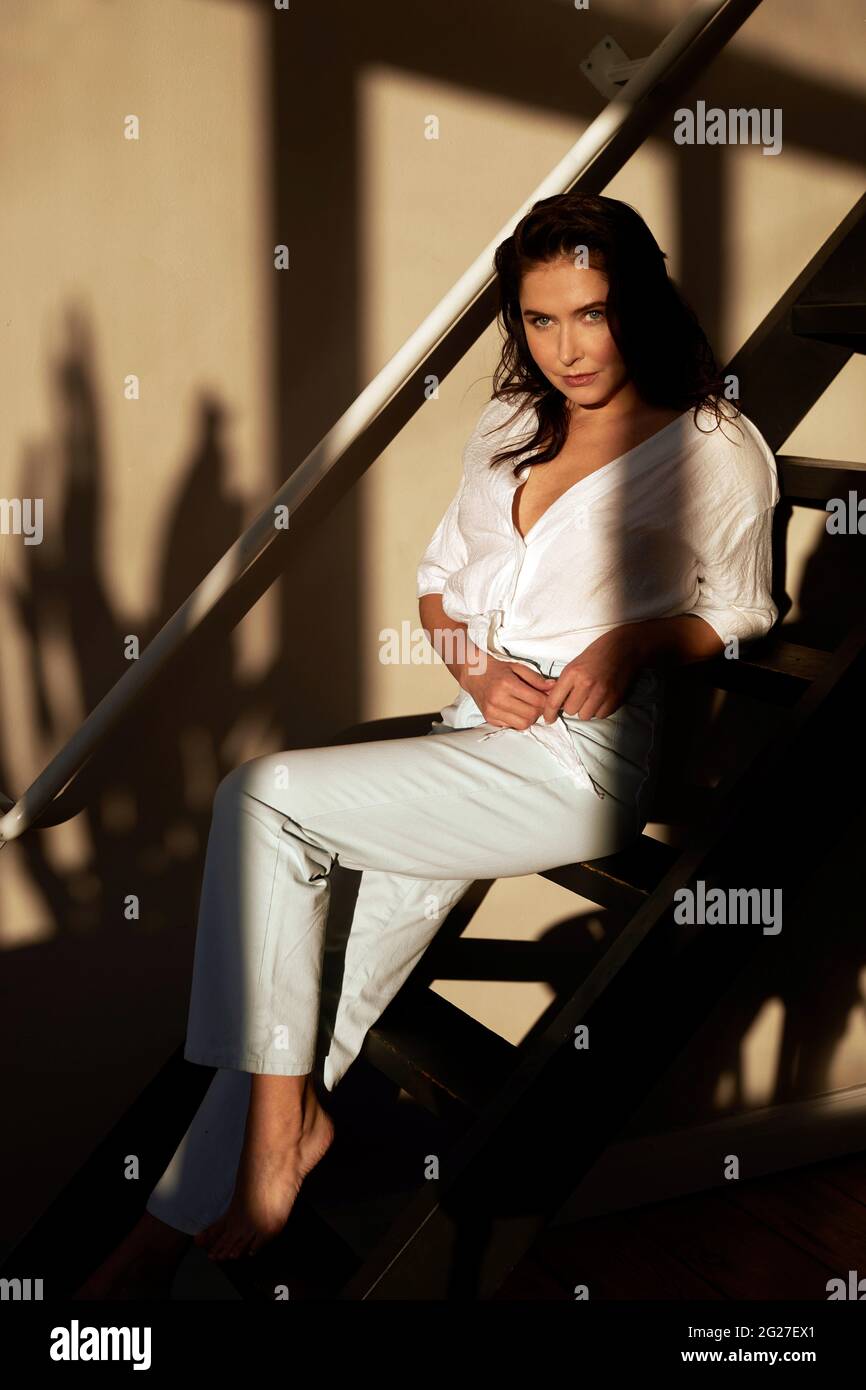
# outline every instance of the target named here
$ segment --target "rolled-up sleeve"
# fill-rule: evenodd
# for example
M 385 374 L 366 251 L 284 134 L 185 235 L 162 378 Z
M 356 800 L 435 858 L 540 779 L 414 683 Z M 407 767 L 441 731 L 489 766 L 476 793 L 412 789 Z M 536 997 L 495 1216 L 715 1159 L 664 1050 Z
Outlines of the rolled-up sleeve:
M 449 576 L 464 566 L 468 559 L 467 546 L 459 525 L 459 509 L 466 485 L 466 477 L 464 473 L 457 491 L 431 537 L 417 568 L 417 597 L 432 593 L 442 593 Z
M 735 636 L 741 643 L 766 636 L 778 618 L 778 609 L 772 598 L 772 562 L 773 504 L 760 512 L 742 519 L 716 536 L 711 553 L 698 557 L 699 599 L 686 614 L 701 617 L 725 643 Z

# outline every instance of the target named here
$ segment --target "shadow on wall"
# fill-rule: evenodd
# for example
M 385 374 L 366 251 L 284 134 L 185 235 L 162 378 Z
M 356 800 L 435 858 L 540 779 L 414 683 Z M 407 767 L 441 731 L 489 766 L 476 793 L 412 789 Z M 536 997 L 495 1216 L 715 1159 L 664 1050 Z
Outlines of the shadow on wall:
M 18 622 L 28 641 L 29 689 L 18 717 L 32 717 L 41 744 L 59 749 L 71 731 L 69 717 L 59 718 L 55 708 L 58 674 L 74 689 L 75 706 L 90 711 L 129 667 L 124 644 L 134 634 L 142 652 L 157 631 L 241 532 L 242 507 L 225 489 L 224 409 L 214 398 L 202 398 L 198 407 L 198 440 L 167 530 L 152 612 L 144 622 L 123 614 L 101 570 L 107 470 L 88 325 L 79 310 L 67 313 L 68 344 L 53 373 L 59 423 L 57 443 L 29 450 L 21 477 L 20 496 L 49 495 L 57 526 L 47 525 L 42 545 L 24 546 L 24 581 L 10 590 Z M 170 680 L 158 690 L 159 711 L 137 713 L 114 769 L 107 768 L 97 796 L 84 803 L 80 821 L 87 847 L 85 862 L 65 869 L 44 853 L 46 831 L 30 831 L 3 854 L 20 853 L 59 935 L 93 930 L 103 923 L 133 929 L 124 915 L 124 897 L 136 893 L 149 930 L 170 920 L 156 903 L 170 907 L 171 922 L 188 921 L 194 906 L 197 856 L 205 841 L 213 793 L 224 771 L 219 751 L 250 694 L 234 675 L 232 644 L 224 641 L 211 646 L 193 687 Z M 0 784 L 12 795 L 11 776 L 0 766 Z
M 66 866 L 51 843 L 52 828 L 32 830 L 0 852 L 0 877 L 17 860 L 54 931 L 50 939 L 3 952 L 3 1060 L 0 1064 L 5 1113 L 20 1117 L 15 1146 L 5 1146 L 3 1188 L 11 1197 L 0 1226 L 0 1245 L 20 1233 L 19 1220 L 47 1200 L 45 1147 L 61 1146 L 57 1169 L 67 1174 L 84 1159 L 111 1115 L 131 1102 L 184 1033 L 200 883 L 214 791 L 236 760 L 226 754 L 240 725 L 255 721 L 256 733 L 280 746 L 302 745 L 291 710 L 291 673 L 278 655 L 271 669 L 250 682 L 237 674 L 232 634 L 223 631 L 172 663 L 95 760 L 99 768 L 77 814 L 74 861 Z M 244 529 L 243 504 L 226 489 L 227 411 L 212 395 L 199 398 L 195 444 L 166 527 L 154 601 L 146 621 L 124 614 L 102 568 L 107 480 L 112 476 L 104 445 L 92 332 L 85 312 L 67 309 L 64 350 L 51 375 L 58 420 L 56 437 L 25 451 L 17 495 L 50 498 L 42 544 L 24 546 L 21 578 L 6 580 L 11 609 L 26 644 L 27 687 L 16 712 L 0 709 L 7 747 L 16 721 L 30 720 L 42 746 L 60 749 L 71 731 L 69 707 L 90 711 L 128 668 L 124 642 L 133 633 L 143 649 Z M 21 793 L 0 751 L 0 786 L 9 796 Z M 130 894 L 138 898 L 138 918 L 124 913 Z M 34 1108 L 34 1095 L 44 1095 L 47 1105 Z

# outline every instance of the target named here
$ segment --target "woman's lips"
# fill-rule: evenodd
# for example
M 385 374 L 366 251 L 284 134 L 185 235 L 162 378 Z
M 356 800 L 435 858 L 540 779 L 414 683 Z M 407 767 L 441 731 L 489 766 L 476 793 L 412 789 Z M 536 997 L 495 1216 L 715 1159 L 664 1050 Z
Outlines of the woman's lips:
M 569 386 L 577 386 L 586 384 L 592 380 L 598 373 L 595 372 L 591 373 L 563 377 L 563 379 Z

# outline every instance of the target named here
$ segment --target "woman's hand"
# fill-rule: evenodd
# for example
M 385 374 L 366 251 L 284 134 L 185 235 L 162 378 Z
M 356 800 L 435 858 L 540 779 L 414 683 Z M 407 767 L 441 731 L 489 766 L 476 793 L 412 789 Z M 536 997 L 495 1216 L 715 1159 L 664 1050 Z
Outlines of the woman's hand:
M 470 694 L 488 722 L 504 727 L 524 730 L 537 721 L 546 704 L 549 691 L 555 686 L 555 681 L 517 662 L 504 661 L 487 653 L 487 661 L 482 661 L 483 653 L 469 640 L 469 660 L 463 665 L 459 684 Z
M 622 703 L 638 671 L 647 661 L 647 654 L 632 632 L 624 626 L 601 635 L 563 669 L 545 699 L 542 717 L 546 723 L 554 722 L 561 708 L 567 714 L 586 720 L 596 717 L 603 718 L 613 713 Z

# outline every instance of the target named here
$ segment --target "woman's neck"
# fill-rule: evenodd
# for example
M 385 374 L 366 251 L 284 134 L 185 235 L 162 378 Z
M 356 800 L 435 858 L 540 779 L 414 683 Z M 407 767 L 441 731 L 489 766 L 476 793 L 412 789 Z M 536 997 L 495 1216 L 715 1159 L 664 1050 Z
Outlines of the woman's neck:
M 667 420 L 675 418 L 680 412 L 669 408 L 648 404 L 638 393 L 630 381 L 618 391 L 607 401 L 594 406 L 583 406 L 569 399 L 569 436 L 575 433 L 603 432 L 627 424 L 632 426 L 640 422 L 652 423 L 657 420 Z

